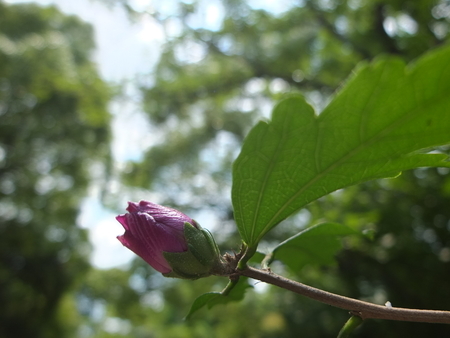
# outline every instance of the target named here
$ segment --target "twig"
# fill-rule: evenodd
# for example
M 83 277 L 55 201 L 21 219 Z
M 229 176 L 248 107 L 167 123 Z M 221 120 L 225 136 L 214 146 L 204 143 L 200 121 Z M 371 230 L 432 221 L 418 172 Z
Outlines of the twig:
M 450 324 L 450 311 L 420 310 L 382 306 L 338 295 L 325 291 L 285 278 L 274 273 L 269 270 L 260 270 L 248 266 L 244 269 L 240 270 L 235 270 L 238 274 L 269 283 L 332 306 L 347 310 L 353 315 L 366 319 L 380 319 L 417 322 L 442 323 Z

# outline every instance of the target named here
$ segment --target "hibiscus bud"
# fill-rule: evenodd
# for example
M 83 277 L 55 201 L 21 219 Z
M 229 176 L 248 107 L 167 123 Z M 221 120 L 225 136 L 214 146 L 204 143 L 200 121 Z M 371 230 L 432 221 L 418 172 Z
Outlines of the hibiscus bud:
M 125 234 L 117 237 L 122 244 L 142 258 L 156 270 L 160 272 L 165 276 L 190 279 L 194 279 L 220 273 L 223 269 L 219 250 L 212 236 L 206 229 L 202 229 L 198 223 L 184 214 L 174 209 L 162 206 L 146 201 L 142 201 L 138 203 L 130 202 L 127 209 L 128 213 L 115 217 L 125 227 Z

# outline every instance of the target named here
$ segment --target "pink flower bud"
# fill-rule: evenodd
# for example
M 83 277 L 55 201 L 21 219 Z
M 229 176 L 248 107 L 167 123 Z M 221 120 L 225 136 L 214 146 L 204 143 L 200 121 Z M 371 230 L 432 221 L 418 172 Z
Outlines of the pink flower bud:
M 164 274 L 172 272 L 172 267 L 164 257 L 163 252 L 175 253 L 176 252 L 184 252 L 188 250 L 188 246 L 184 233 L 184 227 L 186 222 L 198 228 L 197 223 L 186 215 L 174 209 L 162 206 L 146 201 L 141 201 L 138 203 L 128 202 L 128 213 L 115 217 L 125 229 L 125 233 L 117 237 L 122 244 L 142 258 L 156 270 Z

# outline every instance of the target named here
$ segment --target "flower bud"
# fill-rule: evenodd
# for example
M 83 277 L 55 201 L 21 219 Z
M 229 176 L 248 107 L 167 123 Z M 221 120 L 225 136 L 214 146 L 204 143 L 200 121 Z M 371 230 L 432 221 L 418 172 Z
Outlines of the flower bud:
M 125 227 L 125 234 L 117 237 L 122 244 L 142 258 L 156 270 L 168 277 L 195 279 L 208 276 L 221 271 L 222 263 L 219 250 L 211 234 L 206 230 L 201 228 L 199 224 L 184 214 L 174 209 L 162 206 L 146 201 L 141 201 L 138 203 L 130 202 L 127 209 L 128 213 L 115 218 Z

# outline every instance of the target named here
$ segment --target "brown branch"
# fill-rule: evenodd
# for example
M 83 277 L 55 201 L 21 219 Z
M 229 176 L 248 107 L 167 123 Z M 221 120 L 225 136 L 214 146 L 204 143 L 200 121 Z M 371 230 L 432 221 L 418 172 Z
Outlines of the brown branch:
M 250 267 L 240 270 L 235 270 L 238 274 L 262 281 L 291 291 L 329 305 L 350 311 L 351 314 L 361 317 L 363 319 L 380 319 L 417 322 L 440 323 L 450 324 L 450 311 L 420 310 L 382 306 L 338 295 L 325 291 L 285 278 L 274 273 L 269 270 L 261 270 Z

